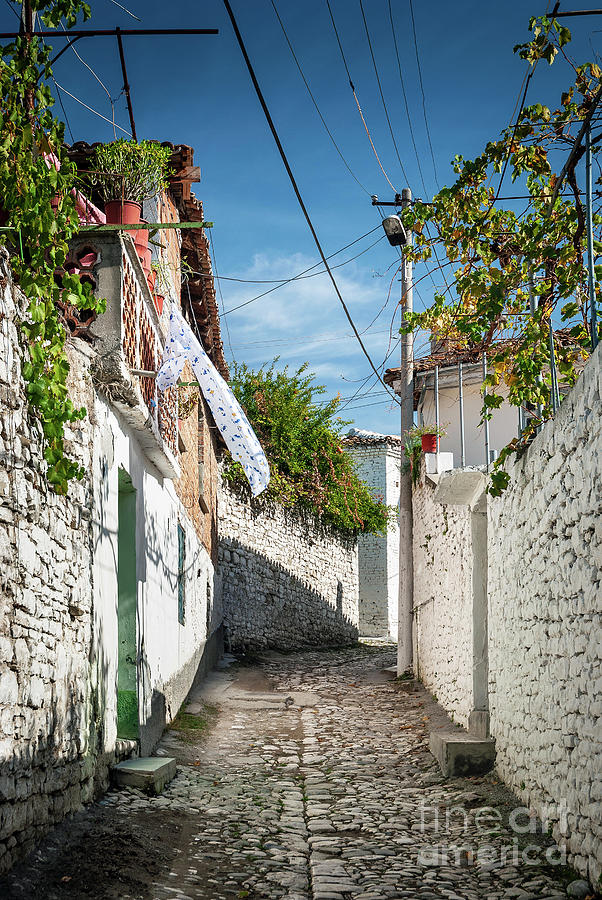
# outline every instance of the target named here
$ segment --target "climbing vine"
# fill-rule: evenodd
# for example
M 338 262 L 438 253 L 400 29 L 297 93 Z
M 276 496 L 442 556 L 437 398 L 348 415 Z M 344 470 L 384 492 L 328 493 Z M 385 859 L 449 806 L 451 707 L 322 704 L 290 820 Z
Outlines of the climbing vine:
M 246 413 L 261 443 L 270 464 L 270 483 L 265 496 L 287 507 L 295 507 L 309 510 L 324 523 L 343 531 L 354 532 L 385 533 L 390 513 L 385 504 L 372 498 L 366 486 L 357 476 L 350 458 L 341 445 L 341 428 L 347 423 L 336 416 L 339 399 L 320 404 L 318 397 L 325 392 L 325 388 L 315 384 L 313 375 L 307 373 L 307 363 L 291 375 L 287 368 L 278 372 L 273 364 L 256 372 L 243 365 L 232 366 L 230 385 Z M 229 482 L 244 485 L 246 481 L 242 467 L 233 461 L 225 469 L 224 477 Z
M 521 438 L 513 439 L 496 461 L 489 489 L 493 495 L 501 493 L 510 479 L 503 467 L 508 456 L 524 447 L 540 424 L 553 414 L 551 392 L 554 355 L 560 392 L 573 383 L 591 347 L 585 260 L 586 224 L 582 187 L 578 182 L 578 164 L 585 152 L 584 142 L 576 140 L 588 115 L 594 125 L 601 121 L 597 105 L 602 75 L 596 63 L 574 64 L 566 50 L 572 34 L 555 20 L 544 17 L 530 21 L 534 39 L 513 49 L 534 68 L 542 60 L 563 59 L 572 75 L 556 109 L 537 103 L 522 107 L 515 121 L 474 160 L 454 158 L 455 183 L 440 190 L 430 203 L 419 202 L 402 213 L 405 225 L 414 232 L 414 246 L 410 253 L 415 262 L 430 260 L 435 243 L 446 252 L 440 268 L 450 281 L 446 289 L 436 293 L 430 309 L 408 316 L 404 330 L 426 329 L 448 358 L 474 350 L 475 357 L 486 351 L 489 371 L 484 383 L 482 417 L 487 420 L 503 402 L 502 385 L 507 387 L 510 403 L 523 408 L 529 420 Z M 516 188 L 509 193 L 526 196 L 524 200 L 505 206 L 490 183 L 495 176 L 508 173 Z M 602 253 L 600 207 L 597 198 L 593 218 L 596 255 Z M 596 266 L 595 300 L 600 304 L 602 266 Z M 594 154 L 598 154 L 600 134 L 592 140 Z
M 64 425 L 85 417 L 85 408 L 75 408 L 66 391 L 69 365 L 65 351 L 66 331 L 60 305 L 103 312 L 106 304 L 93 296 L 90 285 L 69 274 L 57 280 L 54 273 L 65 264 L 69 239 L 78 231 L 78 219 L 73 191 L 76 183 L 75 168 L 63 150 L 64 125 L 52 114 L 53 98 L 47 83 L 51 76 L 50 60 L 51 48 L 36 38 L 23 36 L 1 48 L 0 69 L 0 214 L 2 227 L 12 229 L 0 232 L 0 242 L 9 247 L 14 278 L 29 301 L 27 311 L 20 325 L 26 356 L 22 369 L 30 409 L 42 426 L 48 480 L 58 493 L 66 493 L 70 479 L 83 477 L 82 468 L 65 454 Z M 81 0 L 32 0 L 31 5 L 47 27 L 57 27 L 62 17 L 71 28 L 81 12 L 85 20 L 90 14 L 90 7 Z

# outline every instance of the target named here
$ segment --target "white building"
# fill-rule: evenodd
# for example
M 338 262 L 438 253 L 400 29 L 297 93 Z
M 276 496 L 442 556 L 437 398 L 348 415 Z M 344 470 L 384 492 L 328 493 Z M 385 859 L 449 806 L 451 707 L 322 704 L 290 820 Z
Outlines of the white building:
M 397 639 L 397 620 L 399 569 L 398 563 L 399 545 L 399 530 L 396 523 L 392 523 L 385 536 L 362 534 L 358 536 L 359 599 L 359 628 L 360 636 Z M 399 502 L 401 451 L 401 442 L 399 437 L 374 433 L 351 428 L 344 442 L 345 449 L 354 461 L 357 474 L 368 486 L 374 498 L 397 510 Z

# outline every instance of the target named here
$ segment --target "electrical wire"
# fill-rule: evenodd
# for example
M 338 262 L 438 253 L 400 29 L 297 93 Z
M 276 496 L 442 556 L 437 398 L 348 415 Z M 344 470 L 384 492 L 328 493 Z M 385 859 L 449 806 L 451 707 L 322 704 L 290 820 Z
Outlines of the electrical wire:
M 71 48 L 76 57 L 92 75 L 105 92 L 109 100 L 112 115 L 111 120 L 115 139 L 117 139 L 115 117 L 115 105 L 110 93 L 106 86 L 91 66 L 85 61 L 72 44 Z M 62 21 L 60 23 L 62 30 L 66 32 L 67 30 Z
M 14 7 L 10 2 L 10 0 L 4 0 L 5 3 L 11 11 L 17 18 L 20 22 L 21 21 L 21 17 L 17 11 Z
M 285 38 L 299 72 L 318 115 L 334 147 L 343 163 L 354 180 L 365 193 L 370 196 L 372 194 L 359 179 L 355 174 L 347 161 L 326 122 L 308 82 L 302 68 L 291 42 L 283 22 L 279 14 L 274 0 L 270 0 Z
M 407 184 L 409 184 L 409 179 L 405 170 L 399 151 L 393 130 L 386 103 L 371 40 L 364 9 L 363 0 L 359 0 L 360 8 L 367 39 L 374 70 L 384 111 L 391 137 L 399 164 L 404 178 Z
M 263 280 L 244 279 L 228 276 L 209 275 L 206 273 L 189 270 L 191 274 L 194 274 L 206 278 L 215 277 L 216 279 L 236 282 L 238 283 L 261 284 L 274 284 L 280 286 L 284 286 L 290 283 L 291 281 L 302 280 L 327 274 L 325 269 L 321 269 L 320 271 L 309 274 L 299 274 L 290 278 Z M 333 269 L 337 269 L 343 267 L 356 260 L 378 244 L 385 238 L 385 234 L 359 253 L 348 259 L 331 267 Z M 331 254 L 330 258 L 337 254 Z M 315 264 L 320 266 L 320 263 Z
M 413 125 L 408 102 L 398 45 L 397 38 L 392 11 L 392 5 L 391 0 L 388 0 L 388 9 L 394 45 L 402 91 L 410 135 L 416 158 L 419 173 L 425 196 L 428 195 L 419 155 L 415 138 Z
M 113 4 L 121 9 L 138 22 L 142 22 L 142 18 L 139 17 L 133 13 L 128 9 L 116 0 L 108 0 Z
M 213 228 L 208 229 L 210 241 L 212 258 L 216 276 L 218 280 L 217 283 L 220 300 L 223 314 L 225 305 L 221 288 L 221 283 L 219 279 L 217 260 L 215 252 L 213 236 Z M 233 350 L 228 322 L 226 320 L 225 324 L 228 343 L 233 362 L 235 362 L 235 358 Z
M 224 311 L 223 315 L 227 315 L 250 304 L 276 290 L 283 286 L 307 276 L 306 274 L 321 264 L 321 260 L 291 278 L 277 282 L 275 286 L 264 292 L 236 306 Z M 327 259 L 331 259 L 376 230 L 376 228 L 351 242 L 328 256 Z M 358 259 L 359 254 L 344 263 L 339 264 L 336 268 L 346 264 L 354 259 Z M 321 270 L 318 274 L 326 274 L 326 270 Z M 204 273 L 193 273 L 202 275 Z
M 53 76 L 52 80 L 54 84 L 57 89 L 57 95 L 63 114 L 65 118 L 65 122 L 71 137 L 71 142 L 74 143 L 75 141 L 74 137 L 67 114 L 62 98 L 61 92 Z
M 351 76 L 334 17 L 329 0 L 325 0 L 329 12 L 334 31 L 341 55 L 348 79 L 359 114 L 365 130 L 373 152 L 381 171 L 392 190 L 397 194 L 397 190 L 391 181 L 383 166 L 377 151 L 361 107 L 359 101 Z
M 413 0 L 409 0 L 409 7 L 410 9 L 415 51 L 422 101 L 422 106 L 428 143 L 429 145 L 435 178 L 435 182 L 438 186 L 439 182 L 428 120 L 425 95 L 422 74 L 416 29 L 413 5 Z
M 53 79 L 57 88 L 62 91 L 85 108 L 112 126 L 114 123 L 109 119 L 88 105 L 79 98 L 74 95 Z M 131 137 L 131 133 L 115 123 L 115 127 L 130 137 Z
M 308 226 L 339 301 L 356 337 L 359 344 L 371 367 L 385 388 L 389 389 L 378 372 L 364 344 L 330 267 L 313 224 L 302 197 L 277 131 L 258 82 L 230 4 L 229 0 L 223 0 L 252 81 L 254 88 L 280 155 L 300 207 Z M 391 394 L 396 403 L 398 402 L 395 396 Z

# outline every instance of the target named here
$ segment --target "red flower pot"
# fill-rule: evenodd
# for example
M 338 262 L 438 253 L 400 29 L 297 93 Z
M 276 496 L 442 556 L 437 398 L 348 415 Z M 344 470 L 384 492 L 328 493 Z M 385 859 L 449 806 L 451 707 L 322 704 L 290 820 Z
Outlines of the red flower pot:
M 134 241 L 138 255 L 141 257 L 144 252 L 148 249 L 149 241 L 149 232 L 145 229 L 138 229 L 133 232 Z
M 437 453 L 437 438 L 436 434 L 423 434 L 421 437 L 422 452 L 427 453 Z
M 141 214 L 141 205 L 133 201 L 125 200 L 113 200 L 105 203 L 105 212 L 107 224 L 140 224 Z M 135 241 L 138 230 L 128 232 Z
M 151 293 L 154 292 L 155 285 L 156 281 L 156 273 L 153 269 L 147 276 L 147 280 Z
M 160 317 L 162 314 L 164 302 L 164 295 L 154 295 L 154 299 L 157 311 Z
M 151 269 L 152 250 L 147 249 L 138 254 L 141 262 L 144 273 L 147 278 L 150 275 Z

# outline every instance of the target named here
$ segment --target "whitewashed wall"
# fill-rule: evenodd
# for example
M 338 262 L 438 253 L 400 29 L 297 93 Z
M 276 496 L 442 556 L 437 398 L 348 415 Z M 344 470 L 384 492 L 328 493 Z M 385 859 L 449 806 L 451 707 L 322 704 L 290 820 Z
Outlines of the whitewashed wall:
M 354 537 L 344 537 L 321 527 L 313 517 L 288 511 L 275 504 L 264 504 L 261 499 L 251 502 L 246 494 L 231 490 L 223 481 L 219 493 L 218 517 L 219 537 L 218 571 L 222 587 L 223 611 L 227 644 L 233 649 L 255 649 L 270 648 L 287 650 L 309 646 L 341 645 L 356 642 L 358 635 L 358 581 L 357 542 Z
M 470 512 L 467 507 L 438 504 L 433 499 L 435 486 L 424 476 L 424 465 L 421 480 L 413 494 L 414 632 L 416 674 L 457 722 L 466 726 L 473 706 L 472 669 L 473 626 L 472 617 L 472 554 Z
M 396 520 L 389 528 L 385 536 L 365 534 L 358 535 L 359 597 L 359 629 L 361 635 L 371 637 L 388 637 L 397 640 L 399 567 L 399 528 Z M 366 483 L 373 497 L 396 510 L 399 503 L 401 454 L 399 439 L 384 437 L 380 440 L 355 438 L 344 443 L 345 450 L 353 459 L 358 476 Z
M 207 647 L 207 581 L 213 588 L 214 572 L 210 557 L 199 542 L 170 481 L 161 478 L 142 454 L 135 440 L 104 401 L 95 395 L 90 374 L 91 349 L 78 340 L 67 345 L 71 367 L 69 390 L 75 406 L 86 406 L 89 416 L 66 429 L 67 450 L 85 469 L 83 480 L 71 482 L 66 498 L 50 492 L 45 478 L 39 427 L 29 416 L 21 373 L 21 351 L 14 317 L 23 314 L 25 300 L 12 285 L 5 250 L 0 250 L 0 577 L 0 872 L 7 870 L 54 823 L 92 799 L 108 782 L 108 769 L 120 751 L 116 736 L 118 467 L 127 470 L 137 491 L 138 652 L 140 691 L 141 751 L 148 753 L 186 695 Z M 178 516 L 188 535 L 186 625 L 179 625 L 176 588 Z M 221 620 L 220 604 L 214 599 L 210 631 L 217 629 Z
M 602 565 L 602 359 L 600 346 L 552 422 L 546 425 L 522 459 L 509 467 L 512 482 L 503 496 L 490 502 L 489 545 L 489 641 L 491 729 L 496 741 L 498 770 L 524 801 L 541 812 L 550 806 L 555 838 L 562 840 L 559 804 L 567 804 L 568 844 L 574 865 L 596 883 L 602 869 L 602 591 L 600 582 Z
M 481 393 L 482 374 L 478 366 L 464 366 L 463 392 L 465 431 L 465 466 L 481 466 L 486 464 L 484 426 L 480 424 L 483 401 Z M 440 421 L 447 433 L 440 441 L 440 450 L 454 453 L 454 466 L 461 467 L 461 449 L 459 403 L 459 392 L 457 367 L 440 370 L 439 391 Z M 507 402 L 494 412 L 489 424 L 489 448 L 498 452 L 518 433 L 518 410 Z M 429 376 L 429 384 L 419 409 L 425 423 L 431 424 L 435 423 L 435 401 L 432 387 L 433 377 L 431 372 Z M 506 386 L 500 385 L 498 390 L 504 397 L 507 393 Z
M 120 468 L 126 471 L 136 492 L 136 557 L 138 592 L 138 621 L 137 626 L 139 701 L 142 753 L 149 753 L 159 737 L 166 722 L 175 716 L 190 687 L 209 636 L 207 632 L 207 584 L 214 595 L 214 569 L 209 555 L 199 540 L 171 481 L 159 476 L 140 449 L 136 438 L 102 398 L 97 397 L 95 405 L 96 432 L 94 470 L 104 474 L 94 482 L 95 498 L 94 607 L 98 642 L 98 663 L 107 673 L 109 685 L 116 679 L 117 655 L 117 570 L 118 473 Z M 178 522 L 186 532 L 185 625 L 178 622 L 177 580 L 178 562 Z M 116 737 L 116 693 L 108 691 L 105 715 L 105 742 L 110 748 Z

